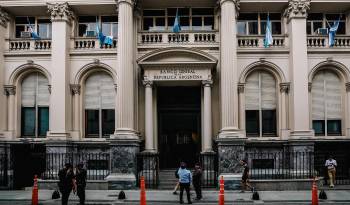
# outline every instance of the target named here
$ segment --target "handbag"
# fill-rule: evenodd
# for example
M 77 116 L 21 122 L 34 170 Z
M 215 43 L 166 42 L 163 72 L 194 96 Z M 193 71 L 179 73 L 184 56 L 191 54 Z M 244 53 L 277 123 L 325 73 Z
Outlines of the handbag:
M 60 198 L 60 194 L 58 190 L 55 190 L 52 194 L 52 199 L 59 199 Z

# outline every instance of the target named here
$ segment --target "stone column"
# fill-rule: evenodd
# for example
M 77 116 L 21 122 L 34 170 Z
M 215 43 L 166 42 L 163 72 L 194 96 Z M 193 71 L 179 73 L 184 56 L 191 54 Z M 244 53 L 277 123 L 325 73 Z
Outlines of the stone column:
M 79 102 L 81 86 L 78 84 L 72 84 L 70 85 L 71 89 L 71 92 L 73 96 L 73 117 L 72 116 L 73 122 L 73 127 L 72 138 L 76 140 L 79 140 L 80 136 L 80 122 L 79 122 L 81 110 L 80 109 Z
M 52 140 L 65 140 L 70 137 L 71 125 L 71 98 L 69 84 L 69 76 L 70 72 L 69 63 L 70 34 L 71 30 L 71 21 L 73 20 L 74 16 L 68 4 L 69 3 L 55 3 L 53 4 L 48 4 L 48 11 L 51 15 L 52 27 L 52 40 L 51 63 L 51 75 L 52 77 L 51 82 L 52 90 L 50 98 L 50 130 L 48 133 L 48 137 Z
M 145 152 L 155 152 L 154 138 L 153 125 L 153 98 L 152 89 L 153 82 L 148 80 L 144 80 L 143 83 L 145 87 Z
M 220 0 L 221 13 L 220 24 L 220 86 L 221 90 L 220 94 L 221 112 L 221 130 L 218 138 L 233 137 L 243 137 L 238 131 L 238 122 L 237 79 L 237 42 L 236 21 L 237 13 L 239 9 L 239 0 Z
M 7 132 L 6 134 L 7 138 L 13 139 L 15 134 L 15 112 L 15 104 L 16 86 L 10 85 L 6 85 L 4 86 L 6 97 L 7 95 Z
M 289 0 L 289 4 L 284 14 L 288 21 L 289 42 L 290 48 L 289 67 L 291 79 L 290 108 L 290 119 L 291 137 L 292 139 L 309 138 L 313 136 L 314 134 L 310 127 L 309 115 L 308 80 L 308 69 L 307 46 L 306 22 L 307 12 L 310 8 L 310 0 Z
M 350 82 L 347 82 L 346 85 L 347 102 L 347 114 L 346 121 L 347 119 L 346 124 L 347 129 L 346 132 L 347 136 L 350 137 Z
M 5 72 L 4 74 L 5 69 L 4 60 L 5 42 L 7 27 L 8 22 L 9 20 L 9 16 L 7 12 L 3 10 L 0 6 L 0 85 L 4 85 L 5 79 Z M 0 115 L 0 137 L 2 136 L 4 131 L 7 130 L 7 118 L 5 113 L 7 112 L 7 107 L 6 102 L 7 104 L 6 97 L 5 93 L 1 93 L 0 96 L 0 113 L 4 113 Z
M 288 120 L 288 109 L 287 105 L 288 101 L 289 85 L 289 83 L 280 83 L 281 101 L 281 139 L 287 139 L 289 135 Z
M 108 182 L 109 189 L 132 189 L 136 187 L 136 173 L 137 175 L 136 155 L 139 151 L 139 138 L 135 126 L 135 81 L 137 80 L 134 68 L 134 52 L 135 46 L 134 20 L 133 11 L 135 4 L 135 0 L 116 0 L 118 7 L 118 37 L 117 56 L 118 60 L 117 69 L 117 85 L 118 83 L 116 99 L 116 127 L 115 134 L 111 138 L 110 142 L 111 156 L 111 174 L 106 179 Z
M 135 88 L 134 83 L 136 79 L 134 72 L 134 62 L 133 58 L 134 54 L 134 37 L 133 32 L 134 34 L 133 23 L 134 25 L 133 16 L 133 9 L 135 4 L 135 0 L 116 0 L 118 5 L 118 39 L 117 54 L 118 58 L 117 71 L 117 80 L 118 88 L 116 98 L 116 103 L 117 107 L 116 112 L 116 129 L 114 138 L 119 139 L 139 139 L 134 128 L 134 119 L 135 115 L 134 104 L 134 90 Z
M 239 83 L 238 86 L 239 102 L 239 129 L 243 131 L 245 134 L 245 95 L 244 91 L 245 85 L 244 83 Z
M 203 124 L 204 126 L 203 131 L 203 135 L 202 152 L 212 152 L 212 126 L 212 116 L 211 97 L 211 92 L 212 80 L 204 80 L 206 81 L 202 81 L 203 86 L 204 100 L 203 106 L 204 110 L 203 115 Z

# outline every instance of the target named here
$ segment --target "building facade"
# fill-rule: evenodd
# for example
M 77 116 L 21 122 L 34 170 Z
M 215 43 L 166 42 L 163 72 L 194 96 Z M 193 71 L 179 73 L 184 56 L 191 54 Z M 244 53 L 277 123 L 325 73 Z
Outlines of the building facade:
M 300 151 L 323 152 L 346 151 L 349 146 L 350 132 L 350 2 L 339 0 L 219 0 L 171 1 L 149 0 L 68 0 L 64 1 L 56 0 L 2 0 L 0 6 L 0 83 L 5 91 L 0 96 L 0 152 L 15 157 L 14 163 L 27 164 L 31 153 L 69 153 L 73 152 L 96 153 L 107 152 L 111 156 L 108 162 L 109 175 L 104 179 L 110 183 L 110 188 L 134 185 L 137 173 L 136 157 L 139 152 L 159 155 L 159 169 L 175 168 L 180 160 L 186 160 L 190 165 L 197 161 L 199 156 L 212 153 L 218 155 L 218 172 L 222 174 L 239 172 L 237 164 L 247 151 Z M 328 35 L 321 35 L 324 30 L 334 23 L 340 21 L 334 47 L 329 45 Z M 272 46 L 264 48 L 264 37 L 268 15 L 271 21 L 273 38 Z M 181 32 L 175 34 L 172 29 L 176 15 L 180 17 Z M 112 38 L 112 42 L 101 41 L 96 37 L 99 31 Z M 41 39 L 34 38 L 30 31 L 35 31 Z

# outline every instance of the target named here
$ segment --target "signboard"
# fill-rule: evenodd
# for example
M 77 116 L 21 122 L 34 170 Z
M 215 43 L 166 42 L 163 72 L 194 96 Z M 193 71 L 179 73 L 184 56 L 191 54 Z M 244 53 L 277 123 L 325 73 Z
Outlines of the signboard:
M 166 69 L 152 70 L 147 70 L 144 75 L 148 77 L 146 78 L 153 81 L 173 81 L 180 80 L 178 81 L 195 80 L 207 80 L 210 74 L 210 70 L 208 69 L 203 70 L 203 69 L 182 68 L 170 68 Z

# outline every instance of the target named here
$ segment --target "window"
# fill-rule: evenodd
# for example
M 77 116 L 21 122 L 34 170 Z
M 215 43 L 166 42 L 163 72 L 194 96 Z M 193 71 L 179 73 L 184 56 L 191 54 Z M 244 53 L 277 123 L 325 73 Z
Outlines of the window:
M 214 8 L 178 8 L 178 13 L 180 20 L 181 30 L 214 30 Z M 175 20 L 177 8 L 168 8 L 165 10 L 143 10 L 143 23 L 142 28 L 146 31 L 155 31 L 172 30 L 173 25 Z
M 21 135 L 24 137 L 45 137 L 47 132 L 49 129 L 49 100 L 50 96 L 48 88 L 49 83 L 46 77 L 39 73 L 35 73 L 28 76 L 22 81 L 21 90 L 21 101 L 22 105 L 21 118 Z
M 21 32 L 28 31 L 29 29 L 29 23 L 34 27 L 35 23 L 35 17 L 16 17 L 15 20 L 15 30 L 16 32 L 15 37 L 17 38 L 21 38 Z M 28 23 L 28 19 L 29 21 Z
M 335 135 L 339 136 L 342 132 L 341 122 L 342 116 L 342 95 L 341 82 L 338 76 L 334 73 L 330 71 L 321 71 L 316 74 L 312 82 L 312 88 L 311 92 L 312 96 L 312 124 L 315 131 L 315 135 L 320 136 L 324 136 L 328 135 L 330 136 Z
M 267 15 L 269 15 L 266 13 L 240 13 L 237 23 L 237 33 L 240 35 L 264 35 L 266 30 Z M 271 22 L 272 30 L 272 34 L 282 34 L 281 14 L 279 13 L 270 13 L 269 16 Z
M 21 38 L 21 32 L 25 31 L 29 31 L 29 24 L 31 25 L 40 38 L 46 39 L 50 39 L 52 35 L 52 24 L 50 19 L 43 18 L 29 17 L 16 17 L 15 20 L 15 32 L 16 30 L 15 37 L 17 38 Z
M 118 34 L 118 21 L 117 16 L 102 16 L 101 18 L 102 30 L 103 34 L 107 36 L 112 36 L 116 38 L 117 38 Z
M 51 39 L 52 33 L 52 27 L 51 20 L 49 19 L 38 19 L 38 24 L 37 28 L 38 34 L 40 37 L 40 38 L 47 39 Z
M 249 75 L 247 79 L 245 87 L 246 111 L 246 130 L 247 136 L 252 137 L 259 137 L 276 136 L 276 109 L 277 105 L 276 88 L 276 83 L 274 77 L 270 74 L 266 72 L 262 71 L 256 71 Z
M 310 13 L 309 15 L 308 13 L 307 24 L 307 34 L 310 35 L 316 35 L 319 28 L 329 28 L 329 26 L 333 26 L 334 22 L 338 20 L 340 16 L 340 21 L 339 26 L 337 32 L 337 34 L 346 34 L 346 20 L 345 15 L 339 14 L 332 14 L 314 13 Z
M 108 74 L 103 73 L 99 73 L 91 76 L 86 80 L 86 85 L 84 98 L 85 100 L 85 131 L 86 137 L 109 137 L 109 135 L 113 134 L 115 129 L 115 110 L 114 112 L 115 104 L 115 90 L 113 80 Z
M 96 35 L 96 24 L 98 21 L 98 17 L 96 16 L 79 16 L 78 29 L 78 35 L 81 37 L 95 37 Z

